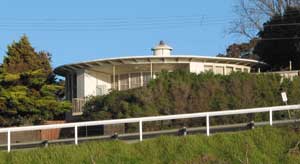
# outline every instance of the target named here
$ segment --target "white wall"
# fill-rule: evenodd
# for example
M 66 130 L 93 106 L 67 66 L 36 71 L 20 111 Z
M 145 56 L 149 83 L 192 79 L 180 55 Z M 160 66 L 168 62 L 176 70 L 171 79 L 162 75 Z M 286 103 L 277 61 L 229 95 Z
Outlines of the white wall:
M 101 73 L 91 71 L 83 70 L 77 72 L 77 98 L 82 98 L 90 96 L 95 96 L 97 91 L 97 86 L 100 85 L 104 87 L 105 89 L 105 95 L 111 88 L 111 77 L 112 76 Z
M 202 72 L 204 72 L 204 67 L 203 63 L 197 62 L 190 62 L 190 72 L 198 74 Z
M 94 96 L 97 94 L 96 90 L 98 85 L 102 85 L 105 89 L 105 95 L 111 88 L 111 76 L 106 74 L 90 71 L 85 71 L 84 76 L 84 97 L 93 96 Z

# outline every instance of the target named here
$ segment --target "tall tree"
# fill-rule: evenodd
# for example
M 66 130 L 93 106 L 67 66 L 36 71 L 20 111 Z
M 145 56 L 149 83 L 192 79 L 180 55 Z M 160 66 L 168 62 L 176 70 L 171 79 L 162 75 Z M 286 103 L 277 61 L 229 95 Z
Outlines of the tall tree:
M 289 68 L 289 62 L 292 62 L 293 69 L 300 69 L 300 8 L 292 7 L 288 7 L 283 15 L 278 14 L 274 16 L 268 21 L 264 24 L 264 28 L 259 32 L 260 40 L 256 46 L 254 51 L 261 59 L 263 61 L 270 64 L 272 70 L 285 70 Z
M 231 22 L 232 25 L 229 30 L 230 33 L 237 34 L 244 36 L 250 39 L 254 38 L 256 36 L 257 32 L 263 30 L 263 23 L 270 18 L 276 15 L 282 16 L 285 12 L 286 9 L 290 7 L 299 7 L 300 5 L 300 1 L 298 0 L 237 0 L 237 2 L 234 8 L 235 14 L 236 12 L 237 18 Z
M 18 42 L 14 42 L 10 45 L 8 47 L 7 55 L 4 59 L 3 66 L 4 71 L 8 73 L 18 73 L 27 71 L 31 71 L 35 70 L 40 69 L 47 75 L 51 72 L 50 59 L 50 54 L 46 52 L 42 51 L 40 52 L 36 52 L 29 42 L 28 37 L 24 35 L 21 38 Z
M 65 112 L 71 109 L 71 106 L 69 102 L 60 101 L 58 96 L 60 95 L 64 88 L 64 86 L 59 84 L 53 79 L 49 53 L 43 51 L 41 52 L 36 52 L 30 43 L 27 37 L 23 36 L 18 42 L 14 42 L 8 46 L 7 55 L 4 59 L 3 67 L 0 67 L 0 127 L 5 126 L 15 126 L 27 124 L 40 124 L 47 120 L 63 119 Z

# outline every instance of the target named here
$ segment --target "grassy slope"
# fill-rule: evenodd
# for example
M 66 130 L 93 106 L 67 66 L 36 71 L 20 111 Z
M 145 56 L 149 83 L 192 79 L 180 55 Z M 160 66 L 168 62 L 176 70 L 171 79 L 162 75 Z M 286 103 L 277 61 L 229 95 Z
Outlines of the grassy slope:
M 249 163 L 300 163 L 300 154 L 296 153 L 292 154 L 288 152 L 290 148 L 294 147 L 297 142 L 300 141 L 300 133 L 295 132 L 290 129 L 264 127 L 253 130 L 237 133 L 232 133 L 218 134 L 208 137 L 201 135 L 197 135 L 182 137 L 163 136 L 158 138 L 134 144 L 127 144 L 119 141 L 103 142 L 92 142 L 81 144 L 78 146 L 71 145 L 63 146 L 54 146 L 47 148 L 22 151 L 15 151 L 11 153 L 0 152 L 0 163 L 12 163 L 16 164 L 39 163 L 110 163 L 246 163 L 248 155 Z

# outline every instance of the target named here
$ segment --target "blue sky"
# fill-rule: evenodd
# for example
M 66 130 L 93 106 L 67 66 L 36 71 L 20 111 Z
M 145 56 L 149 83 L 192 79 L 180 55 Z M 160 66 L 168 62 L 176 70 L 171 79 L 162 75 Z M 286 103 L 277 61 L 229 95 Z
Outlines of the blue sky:
M 161 40 L 163 40 L 175 49 L 173 54 L 181 54 L 214 56 L 220 53 L 224 53 L 227 46 L 232 43 L 244 40 L 225 33 L 229 23 L 233 18 L 234 13 L 232 8 L 235 0 L 217 0 L 213 1 L 195 0 L 181 1 L 183 0 L 153 0 L 149 1 L 135 0 L 122 1 L 112 0 L 107 1 L 101 0 L 51 0 L 46 1 L 36 0 L 28 0 L 24 1 L 16 0 L 1 0 L 0 11 L 0 60 L 2 61 L 6 48 L 13 40 L 18 40 L 24 33 L 28 36 L 33 46 L 38 50 L 46 50 L 52 54 L 52 63 L 53 67 L 64 64 L 101 58 L 123 56 L 151 55 L 150 49 Z

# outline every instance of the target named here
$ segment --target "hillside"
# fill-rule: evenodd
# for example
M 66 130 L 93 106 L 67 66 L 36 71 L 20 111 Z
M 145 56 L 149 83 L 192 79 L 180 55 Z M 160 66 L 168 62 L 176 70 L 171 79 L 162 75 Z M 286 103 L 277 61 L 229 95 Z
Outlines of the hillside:
M 48 148 L 20 151 L 15 151 L 10 153 L 0 152 L 0 164 L 12 163 L 17 164 L 42 163 L 95 163 L 183 163 L 218 163 L 222 164 L 247 163 L 300 163 L 300 155 L 299 147 L 295 147 L 300 140 L 300 133 L 290 128 L 285 128 L 263 127 L 254 130 L 236 133 L 232 133 L 216 134 L 210 137 L 202 135 L 196 135 L 181 137 L 164 136 L 154 139 L 144 141 L 140 143 L 131 144 L 127 144 L 121 141 L 93 142 L 79 144 L 79 146 L 70 145 L 64 146 L 53 146 Z

